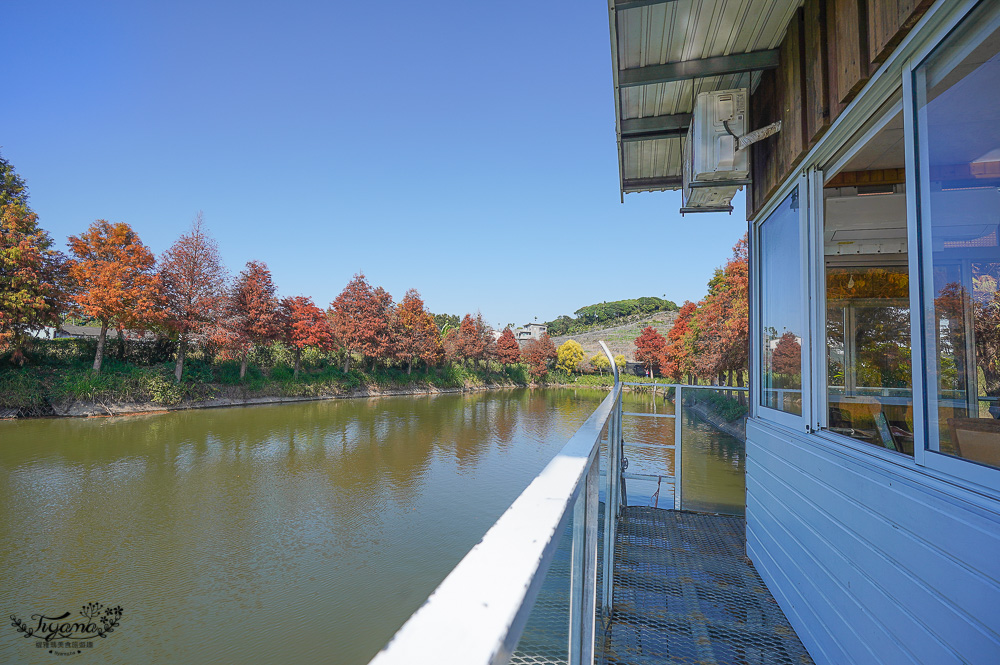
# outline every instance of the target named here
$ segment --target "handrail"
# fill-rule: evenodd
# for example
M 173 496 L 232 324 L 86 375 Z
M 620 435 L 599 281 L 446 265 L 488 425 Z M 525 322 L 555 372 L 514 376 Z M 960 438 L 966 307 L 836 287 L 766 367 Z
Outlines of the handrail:
M 706 385 L 694 385 L 688 384 L 666 383 L 642 382 L 621 382 L 625 386 L 637 386 L 644 387 L 649 386 L 669 388 L 700 389 L 707 389 L 725 391 L 748 391 L 749 387 L 742 386 Z
M 614 380 L 616 386 L 620 381 L 619 370 L 612 354 L 604 341 L 602 339 L 599 343 L 608 359 L 613 372 Z
M 624 385 L 653 385 L 644 383 L 622 383 L 616 366 L 614 388 L 582 426 L 481 539 L 374 658 L 370 665 L 392 665 L 424 661 L 451 665 L 497 665 L 508 662 L 518 643 L 572 514 L 572 548 L 568 655 L 570 665 L 593 664 L 596 621 L 608 622 L 612 614 L 614 555 L 618 517 L 626 499 L 625 486 L 625 466 L 622 424 L 622 397 Z M 603 583 L 598 599 L 597 580 L 599 451 L 605 427 L 607 434 L 603 544 Z M 681 419 L 675 417 L 674 508 L 681 507 Z M 676 388 L 675 397 L 681 405 L 685 389 L 748 390 L 744 387 L 656 384 Z M 600 343 L 608 357 L 612 356 L 605 343 Z
M 574 534 L 574 567 L 581 566 L 592 579 L 583 581 L 582 596 L 574 599 L 584 613 L 590 611 L 589 624 L 577 633 L 578 644 L 590 643 L 591 654 L 576 655 L 578 662 L 592 662 L 596 552 L 597 480 L 599 476 L 598 453 L 604 428 L 620 406 L 621 386 L 617 385 L 560 451 L 429 597 L 373 659 L 370 665 L 387 665 L 432 662 L 439 664 L 469 665 L 506 663 L 517 645 L 541 585 L 572 512 L 585 517 L 586 524 L 574 524 L 574 532 L 586 529 L 585 547 L 578 551 Z

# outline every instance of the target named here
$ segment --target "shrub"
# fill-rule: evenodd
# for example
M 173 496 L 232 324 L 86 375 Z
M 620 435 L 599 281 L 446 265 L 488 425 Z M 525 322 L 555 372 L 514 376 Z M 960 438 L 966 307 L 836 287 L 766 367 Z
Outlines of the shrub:
M 37 371 L 28 368 L 14 369 L 0 371 L 0 406 L 9 407 L 23 407 L 38 406 L 44 404 L 44 385 Z

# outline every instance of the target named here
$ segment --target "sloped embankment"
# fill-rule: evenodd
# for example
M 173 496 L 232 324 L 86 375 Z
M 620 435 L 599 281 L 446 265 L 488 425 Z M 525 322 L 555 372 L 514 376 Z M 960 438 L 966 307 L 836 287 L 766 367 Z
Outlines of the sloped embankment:
M 558 346 L 571 338 L 580 343 L 586 353 L 588 358 L 602 351 L 598 342 L 604 340 L 613 354 L 624 354 L 627 360 L 633 361 L 635 349 L 634 341 L 645 327 L 651 326 L 657 329 L 660 334 L 665 335 L 673 326 L 678 314 L 677 312 L 659 312 L 619 325 L 580 333 L 576 333 L 552 338 L 553 343 Z

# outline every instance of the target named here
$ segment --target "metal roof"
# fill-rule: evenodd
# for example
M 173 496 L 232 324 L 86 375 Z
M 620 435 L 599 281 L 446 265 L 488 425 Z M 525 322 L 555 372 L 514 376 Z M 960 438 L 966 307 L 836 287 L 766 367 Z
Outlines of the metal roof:
M 608 0 L 611 37 L 621 194 L 639 191 L 655 191 L 681 188 L 683 138 L 689 124 L 695 95 L 701 92 L 743 87 L 756 88 L 762 70 L 778 66 L 778 47 L 800 0 Z

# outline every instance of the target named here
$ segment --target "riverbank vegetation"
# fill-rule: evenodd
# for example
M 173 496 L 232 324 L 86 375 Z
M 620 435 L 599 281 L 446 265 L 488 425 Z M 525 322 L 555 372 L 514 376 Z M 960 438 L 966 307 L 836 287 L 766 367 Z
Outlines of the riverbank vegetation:
M 474 367 L 453 363 L 426 372 L 408 373 L 401 367 L 355 367 L 344 373 L 340 359 L 309 349 L 299 358 L 300 372 L 295 375 L 295 351 L 279 344 L 257 349 L 248 359 L 248 368 L 241 379 L 241 361 L 233 359 L 213 361 L 199 349 L 189 355 L 181 382 L 177 382 L 173 372 L 175 365 L 168 346 L 153 354 L 142 348 L 151 343 L 131 341 L 125 343 L 125 359 L 118 358 L 119 344 L 110 345 L 100 374 L 93 373 L 92 360 L 97 342 L 93 340 L 62 339 L 39 341 L 33 348 L 31 362 L 17 368 L 7 367 L 0 370 L 0 407 L 20 411 L 22 415 L 39 415 L 51 412 L 51 406 L 79 402 L 128 404 L 145 403 L 167 406 L 219 399 L 241 400 L 260 397 L 315 397 L 345 395 L 360 390 L 427 390 L 495 386 L 529 385 L 530 377 L 524 364 L 506 365 L 494 362 Z

